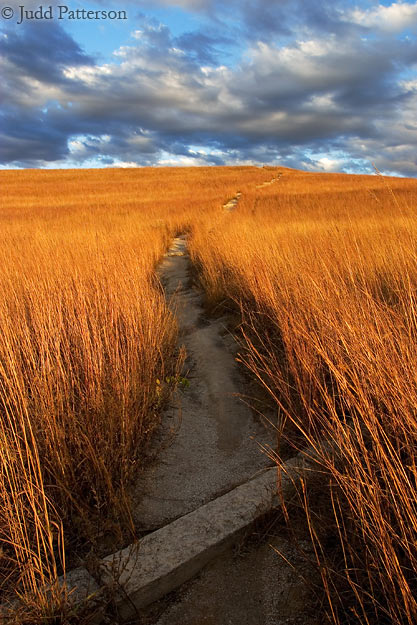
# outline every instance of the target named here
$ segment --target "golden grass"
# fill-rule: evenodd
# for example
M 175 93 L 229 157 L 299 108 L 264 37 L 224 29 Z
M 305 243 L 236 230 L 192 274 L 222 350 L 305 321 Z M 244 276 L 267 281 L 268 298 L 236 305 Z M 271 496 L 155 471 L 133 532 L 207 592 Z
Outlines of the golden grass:
M 13 586 L 34 592 L 37 610 L 46 610 L 50 602 L 41 591 L 44 583 L 54 584 L 68 554 L 95 543 L 103 530 L 117 532 L 116 517 L 129 527 L 129 504 L 125 490 L 130 477 L 142 465 L 144 445 L 157 420 L 161 402 L 158 380 L 171 376 L 178 362 L 175 321 L 167 307 L 154 269 L 173 236 L 180 232 L 191 232 L 191 253 L 211 305 L 233 300 L 242 317 L 242 334 L 246 347 L 242 358 L 276 402 L 279 431 L 297 445 L 301 436 L 315 447 L 331 487 L 330 514 L 319 518 L 307 492 L 302 494 L 329 602 L 328 613 L 332 622 L 382 622 L 411 625 L 417 621 L 416 579 L 417 559 L 417 417 L 416 297 L 417 273 L 416 181 L 365 176 L 309 174 L 283 168 L 203 168 L 177 169 L 1 172 L 4 202 L 0 212 L 3 242 L 0 252 L 0 442 L 1 446 L 0 519 L 2 591 Z M 330 522 L 339 561 L 329 563 L 320 527 Z M 244 193 L 236 210 L 228 214 L 221 206 L 239 190 Z M 279 173 L 281 178 L 269 187 L 255 187 Z M 55 601 L 63 603 L 57 586 Z
M 329 614 L 331 622 L 379 622 L 412 624 L 417 621 L 416 575 L 417 567 L 417 395 L 416 316 L 417 260 L 416 181 L 377 177 L 311 174 L 286 171 L 275 185 L 246 194 L 235 213 L 221 227 L 199 232 L 193 241 L 193 253 L 212 303 L 228 298 L 240 306 L 246 345 L 245 362 L 275 400 L 281 433 L 294 436 L 294 425 L 316 449 L 332 488 L 332 509 L 327 518 L 318 517 L 312 501 L 305 497 L 304 504 L 317 547 L 317 557 L 329 601 Z M 320 546 L 323 523 L 329 523 L 339 544 L 339 563 L 330 564 Z
M 255 168 L 208 169 L 37 171 L 1 172 L 3 202 L 0 212 L 2 243 L 0 250 L 0 463 L 0 540 L 0 590 L 3 594 L 13 587 L 20 593 L 31 591 L 38 611 L 52 609 L 45 595 L 45 583 L 54 586 L 59 573 L 65 571 L 65 555 L 85 552 L 106 534 L 122 534 L 131 528 L 126 486 L 133 473 L 142 467 L 144 444 L 157 423 L 162 400 L 160 380 L 171 379 L 181 355 L 175 352 L 177 330 L 175 320 L 168 309 L 154 269 L 175 233 L 188 229 L 209 213 L 220 214 L 222 205 L 246 178 L 256 184 L 264 178 L 264 172 Z M 55 601 L 61 604 L 60 590 L 56 585 Z

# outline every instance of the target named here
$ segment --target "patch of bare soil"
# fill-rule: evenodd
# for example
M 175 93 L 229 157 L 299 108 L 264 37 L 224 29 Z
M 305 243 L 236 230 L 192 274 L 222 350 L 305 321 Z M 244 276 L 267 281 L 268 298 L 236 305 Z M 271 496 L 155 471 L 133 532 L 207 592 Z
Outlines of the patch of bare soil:
M 236 207 L 238 203 L 241 196 L 241 192 L 237 192 L 236 195 L 223 205 L 223 208 L 228 211 L 233 211 Z
M 312 605 L 314 601 L 311 589 L 304 580 L 311 578 L 313 573 L 308 564 L 285 539 L 276 537 L 270 543 L 251 547 L 245 554 L 226 554 L 216 560 L 204 569 L 198 577 L 182 588 L 173 601 L 162 613 L 154 625 L 171 625 L 175 623 L 185 625 L 322 625 L 315 615 Z M 285 562 L 273 549 L 278 550 L 289 562 Z

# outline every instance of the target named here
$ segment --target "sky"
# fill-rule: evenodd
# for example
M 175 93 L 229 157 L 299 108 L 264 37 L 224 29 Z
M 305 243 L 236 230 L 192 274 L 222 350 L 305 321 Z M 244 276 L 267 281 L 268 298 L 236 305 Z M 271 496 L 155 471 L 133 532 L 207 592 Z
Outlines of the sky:
M 49 1 L 45 5 L 33 0 L 0 0 L 0 168 L 130 167 L 138 166 L 271 164 L 315 171 L 358 173 L 373 172 L 373 164 L 386 175 L 417 176 L 417 2 L 375 2 L 368 0 L 140 0 Z

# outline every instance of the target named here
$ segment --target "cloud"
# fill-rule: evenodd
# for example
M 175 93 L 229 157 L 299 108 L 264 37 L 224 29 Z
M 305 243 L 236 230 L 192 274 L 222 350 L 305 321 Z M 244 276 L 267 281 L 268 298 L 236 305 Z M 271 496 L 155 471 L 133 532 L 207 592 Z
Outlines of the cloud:
M 62 68 L 69 64 L 78 65 L 92 63 L 92 58 L 85 54 L 80 47 L 74 40 L 56 21 L 50 23 L 42 21 L 34 24 L 30 22 L 26 24 L 22 24 L 20 28 L 6 30 L 0 38 L 0 54 L 7 59 L 10 65 L 21 73 L 43 82 L 57 84 L 62 78 Z
M 2 77 L 2 91 L 0 121 L 0 162 L 22 162 L 33 163 L 58 160 L 65 157 L 68 153 L 67 141 L 68 137 L 65 126 L 54 124 L 50 113 L 53 109 L 68 110 L 68 102 L 62 98 L 66 82 L 69 86 L 64 70 L 70 62 L 74 67 L 94 62 L 91 58 L 83 52 L 78 44 L 57 24 L 38 23 L 20 27 L 16 32 L 9 28 L 0 35 L 0 69 Z
M 380 5 L 371 9 L 367 9 L 355 8 L 347 14 L 352 22 L 370 29 L 376 29 L 393 33 L 402 31 L 405 29 L 415 28 L 417 25 L 417 3 L 410 4 L 405 2 L 397 2 L 388 6 Z
M 224 52 L 220 47 L 224 45 L 229 45 L 233 43 L 232 39 L 222 36 L 215 36 L 199 31 L 194 32 L 187 32 L 176 38 L 174 42 L 176 47 L 184 55 L 200 64 L 207 65 L 215 65 Z
M 278 162 L 330 171 L 363 167 L 374 160 L 381 168 L 415 176 L 417 135 L 417 80 L 410 70 L 417 61 L 416 47 L 397 35 L 403 26 L 410 23 L 413 5 L 396 4 L 370 10 L 340 11 L 323 4 L 297 17 L 306 22 L 283 20 L 281 37 L 272 38 L 270 26 L 289 5 L 285 0 L 272 5 L 264 0 L 247 0 L 239 5 L 245 16 L 240 28 L 244 29 L 245 20 L 262 18 L 239 63 L 229 66 L 222 64 L 222 49 L 233 42 L 221 32 L 197 30 L 174 37 L 167 26 L 143 17 L 127 43 L 114 52 L 114 62 L 97 63 L 56 23 L 27 25 L 26 31 L 10 32 L 0 40 L 6 86 L 2 108 L 3 138 L 0 145 L 0 157 L 3 164 L 40 165 L 49 162 L 64 162 L 116 164 Z M 369 39 L 362 34 L 375 23 L 396 22 L 396 29 L 379 27 Z M 209 8 L 206 3 L 199 3 L 200 10 Z M 327 17 L 320 23 L 320 11 Z

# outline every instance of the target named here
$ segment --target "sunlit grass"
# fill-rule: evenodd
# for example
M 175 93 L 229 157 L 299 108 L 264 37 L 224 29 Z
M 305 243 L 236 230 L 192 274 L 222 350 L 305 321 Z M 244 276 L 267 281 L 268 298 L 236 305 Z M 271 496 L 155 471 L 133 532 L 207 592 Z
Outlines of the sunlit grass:
M 280 434 L 299 446 L 301 436 L 315 447 L 332 487 L 328 515 L 319 518 L 307 493 L 303 497 L 314 540 L 324 542 L 320 527 L 328 526 L 339 543 L 333 555 L 317 549 L 324 586 L 328 591 L 328 612 L 334 622 L 383 622 L 409 625 L 416 622 L 417 515 L 416 504 L 417 395 L 416 316 L 417 259 L 416 181 L 365 176 L 309 174 L 283 168 L 144 169 L 140 170 L 1 172 L 3 203 L 0 214 L 3 238 L 0 250 L 0 427 L 1 461 L 0 485 L 1 591 L 34 591 L 39 611 L 51 603 L 44 595 L 45 583 L 53 585 L 73 553 L 84 553 L 107 533 L 126 533 L 131 525 L 127 489 L 130 477 L 143 465 L 145 443 L 158 422 L 161 399 L 157 380 L 174 379 L 180 356 L 176 350 L 177 324 L 167 307 L 155 270 L 173 235 L 189 231 L 191 252 L 211 308 L 232 302 L 242 318 L 243 360 L 275 401 Z M 243 193 L 236 209 L 227 213 L 221 206 L 239 190 Z M 279 181 L 260 189 L 255 187 L 281 172 Z
M 127 486 L 132 475 L 142 468 L 144 445 L 158 422 L 162 392 L 156 381 L 173 378 L 181 356 L 175 349 L 177 336 L 176 320 L 168 309 L 155 269 L 175 233 L 187 230 L 207 213 L 218 214 L 227 196 L 235 193 L 237 184 L 263 181 L 264 173 L 256 168 L 208 169 L 177 169 L 1 172 L 3 202 L 0 212 L 2 239 L 0 250 L 0 498 L 0 589 L 3 599 L 9 591 L 34 592 L 34 606 L 40 611 L 51 608 L 44 585 L 54 586 L 68 559 L 74 564 L 76 554 L 84 554 L 107 534 L 114 535 L 113 545 L 134 530 L 131 522 Z M 58 587 L 55 602 L 61 602 Z
M 234 300 L 241 310 L 246 348 L 243 359 L 275 401 L 282 434 L 294 438 L 294 426 L 317 451 L 332 486 L 333 505 L 325 518 L 315 518 L 314 500 L 304 499 L 314 538 L 318 539 L 326 522 L 339 541 L 338 562 L 330 563 L 318 547 L 320 569 L 328 596 L 331 622 L 364 622 L 415 623 L 417 619 L 416 583 L 417 545 L 416 461 L 417 455 L 417 367 L 416 345 L 417 229 L 416 213 L 417 183 L 412 180 L 384 180 L 380 178 L 286 172 L 276 185 L 245 195 L 237 211 L 218 228 L 199 232 L 193 242 L 193 253 L 212 304 L 226 299 Z

